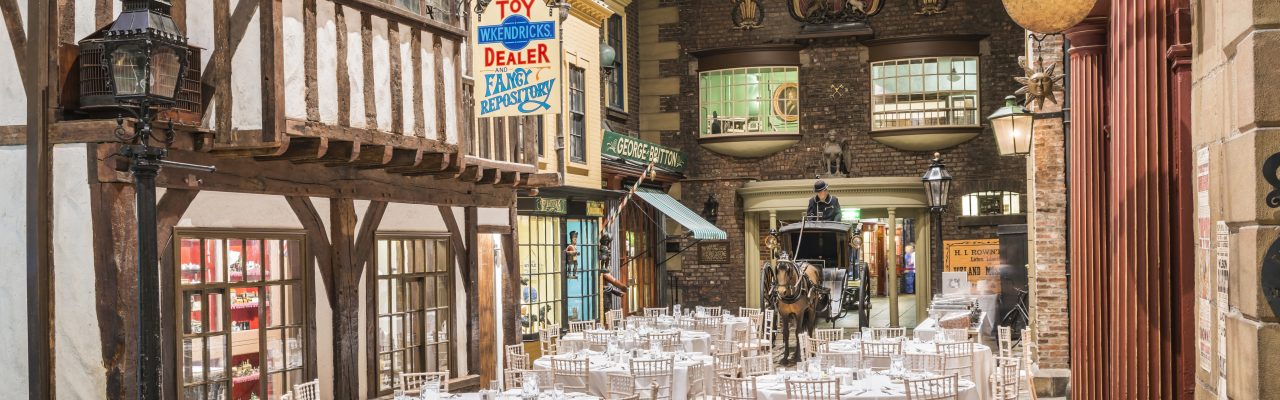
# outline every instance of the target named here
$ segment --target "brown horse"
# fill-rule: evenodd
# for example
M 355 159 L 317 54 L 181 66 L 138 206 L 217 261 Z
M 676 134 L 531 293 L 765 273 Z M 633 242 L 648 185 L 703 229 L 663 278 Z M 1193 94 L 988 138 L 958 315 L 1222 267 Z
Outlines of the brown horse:
M 805 332 L 812 336 L 817 319 L 816 307 L 821 296 L 826 290 L 821 284 L 821 271 L 816 267 L 806 262 L 795 262 L 779 258 L 778 265 L 772 270 L 773 288 L 768 295 L 770 302 L 777 311 L 778 324 L 782 328 L 783 342 L 783 357 L 780 363 L 784 365 L 791 365 L 800 359 L 801 348 L 798 338 L 799 332 Z M 793 359 L 790 344 L 792 322 L 796 328 L 797 344 Z

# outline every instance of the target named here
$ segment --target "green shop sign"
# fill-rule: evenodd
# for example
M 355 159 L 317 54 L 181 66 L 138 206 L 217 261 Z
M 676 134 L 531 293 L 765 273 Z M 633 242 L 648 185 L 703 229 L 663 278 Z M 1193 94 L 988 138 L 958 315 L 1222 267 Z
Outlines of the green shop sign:
M 539 197 L 531 198 L 525 197 L 518 199 L 518 210 L 522 212 L 541 214 L 564 215 L 567 211 L 567 199 L 561 198 L 555 198 Z
M 602 145 L 602 154 L 645 164 L 653 161 L 657 167 L 674 172 L 682 172 L 686 164 L 685 155 L 678 150 L 634 138 L 629 136 L 606 130 L 604 134 L 604 139 Z

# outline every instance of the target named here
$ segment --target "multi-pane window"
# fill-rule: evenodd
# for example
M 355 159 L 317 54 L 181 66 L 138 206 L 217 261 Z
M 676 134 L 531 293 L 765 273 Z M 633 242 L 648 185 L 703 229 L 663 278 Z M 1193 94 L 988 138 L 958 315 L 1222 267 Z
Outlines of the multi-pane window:
M 962 196 L 962 216 L 1014 215 L 1023 213 L 1022 206 L 1022 194 L 1008 191 L 985 191 L 966 194 Z
M 576 237 L 576 248 L 578 252 L 576 259 L 577 265 L 565 266 L 571 270 L 566 280 L 566 296 L 567 320 L 572 321 L 597 320 L 598 314 L 598 308 L 600 279 L 598 269 L 602 267 L 598 261 L 598 246 L 599 225 L 597 219 L 567 219 L 566 224 L 567 234 L 571 241 Z
M 626 76 L 624 69 L 624 65 L 626 53 L 623 37 L 624 32 L 623 19 L 620 15 L 615 14 L 609 18 L 607 26 L 607 44 L 614 49 L 616 54 L 613 66 L 613 73 L 609 76 L 608 95 L 608 106 L 621 110 L 625 108 Z
M 402 9 L 440 21 L 448 21 L 452 16 L 455 10 L 452 10 L 448 0 L 380 0 L 380 2 L 392 4 Z
M 700 131 L 702 135 L 753 133 L 798 133 L 799 119 L 799 100 L 798 67 L 754 67 L 707 71 L 699 73 L 700 119 Z
M 977 57 L 930 57 L 872 62 L 872 130 L 940 126 L 977 126 L 979 122 L 978 86 L 979 74 Z
M 379 393 L 389 393 L 397 387 L 400 373 L 435 372 L 448 370 L 450 361 L 452 285 L 449 246 L 446 238 L 424 237 L 382 237 L 377 242 L 376 276 L 377 316 L 377 371 Z
M 555 216 L 529 215 L 518 215 L 518 229 L 520 233 L 519 251 L 521 263 L 520 320 L 522 332 L 526 337 L 536 338 L 537 333 L 547 326 L 556 325 L 562 328 L 567 327 L 562 320 L 564 274 L 562 266 L 563 256 L 562 251 L 563 219 Z
M 571 161 L 586 163 L 585 91 L 585 69 L 570 66 L 570 84 L 569 88 L 570 100 L 570 143 Z
M 305 293 L 308 265 L 300 236 L 241 233 L 180 234 L 177 247 L 178 273 L 179 333 L 178 352 L 181 358 L 179 378 L 180 399 L 260 399 L 277 398 L 297 384 L 306 382 L 305 361 L 308 357 L 305 337 L 307 308 Z

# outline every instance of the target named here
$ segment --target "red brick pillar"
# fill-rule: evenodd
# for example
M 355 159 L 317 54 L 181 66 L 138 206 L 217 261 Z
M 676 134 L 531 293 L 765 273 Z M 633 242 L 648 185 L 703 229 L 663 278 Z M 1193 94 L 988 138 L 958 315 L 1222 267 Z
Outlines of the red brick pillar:
M 1104 399 L 1109 385 L 1106 357 L 1109 353 L 1107 308 L 1109 263 L 1108 228 L 1109 224 L 1107 162 L 1108 158 L 1106 125 L 1107 115 L 1107 20 L 1105 16 L 1090 18 L 1065 33 L 1070 42 L 1069 54 L 1071 122 L 1069 136 L 1069 229 L 1070 245 L 1068 250 L 1071 267 L 1070 282 L 1071 384 L 1073 399 Z
M 1111 340 L 1109 357 L 1110 399 L 1175 399 L 1179 384 L 1175 370 L 1181 349 L 1175 345 L 1191 322 L 1183 320 L 1180 299 L 1191 294 L 1189 286 L 1184 294 L 1174 281 L 1195 259 L 1182 255 L 1192 244 L 1182 199 L 1185 190 L 1186 147 L 1175 134 L 1170 72 L 1166 56 L 1172 30 L 1173 0 L 1130 0 L 1111 3 L 1109 46 L 1110 88 L 1108 123 L 1110 129 L 1109 160 L 1110 257 L 1109 330 Z

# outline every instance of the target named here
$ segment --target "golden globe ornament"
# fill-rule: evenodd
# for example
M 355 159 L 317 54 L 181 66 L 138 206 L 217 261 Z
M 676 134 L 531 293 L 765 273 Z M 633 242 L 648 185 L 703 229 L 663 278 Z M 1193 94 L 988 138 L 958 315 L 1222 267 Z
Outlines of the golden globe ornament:
M 1056 0 L 1052 1 L 1040 0 L 1002 0 L 1004 7 L 1010 16 L 1017 24 L 1030 31 L 1043 34 L 1059 33 L 1080 23 L 1094 7 L 1096 0 Z

